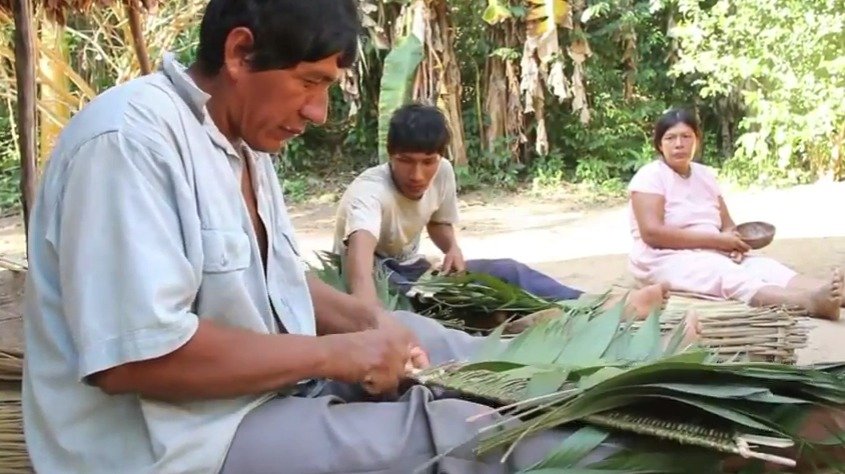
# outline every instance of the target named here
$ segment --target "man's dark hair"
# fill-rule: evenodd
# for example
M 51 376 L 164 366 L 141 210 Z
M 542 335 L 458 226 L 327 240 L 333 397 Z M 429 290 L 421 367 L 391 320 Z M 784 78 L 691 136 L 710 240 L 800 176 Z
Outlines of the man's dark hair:
M 225 41 L 230 32 L 237 27 L 249 28 L 254 37 L 254 47 L 251 56 L 252 68 L 257 71 L 292 68 L 301 62 L 315 62 L 340 52 L 338 67 L 349 68 L 357 59 L 357 42 L 361 27 L 356 0 L 210 0 L 201 20 L 197 64 L 204 74 L 216 75 L 223 66 Z
M 445 155 L 447 147 L 451 138 L 447 122 L 443 114 L 436 107 L 413 103 L 402 106 L 395 111 L 390 121 L 387 138 L 387 150 L 390 155 L 401 153 L 420 153 Z

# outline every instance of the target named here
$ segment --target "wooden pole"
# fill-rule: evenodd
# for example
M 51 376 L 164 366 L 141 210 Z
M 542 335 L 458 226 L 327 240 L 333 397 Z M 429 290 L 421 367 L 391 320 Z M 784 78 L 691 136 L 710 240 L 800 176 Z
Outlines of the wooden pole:
M 23 207 L 25 232 L 28 237 L 30 210 L 34 200 L 37 174 L 36 165 L 37 160 L 36 149 L 36 77 L 35 62 L 33 6 L 31 0 L 17 0 L 13 2 L 15 27 L 15 63 L 17 92 L 19 144 L 21 163 L 21 198 Z
M 125 5 L 129 19 L 130 28 L 132 36 L 134 49 L 140 65 L 142 75 L 146 75 L 150 73 L 152 69 L 145 41 L 141 24 L 140 5 L 137 0 L 125 0 Z

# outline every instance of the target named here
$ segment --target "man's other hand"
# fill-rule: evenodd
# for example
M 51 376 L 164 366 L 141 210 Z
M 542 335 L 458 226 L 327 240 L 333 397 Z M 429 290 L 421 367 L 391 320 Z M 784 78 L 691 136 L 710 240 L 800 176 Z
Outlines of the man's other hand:
M 458 246 L 453 246 L 449 251 L 444 254 L 443 262 L 440 270 L 445 274 L 449 274 L 455 272 L 462 272 L 466 270 L 466 266 L 464 258 L 460 249 Z

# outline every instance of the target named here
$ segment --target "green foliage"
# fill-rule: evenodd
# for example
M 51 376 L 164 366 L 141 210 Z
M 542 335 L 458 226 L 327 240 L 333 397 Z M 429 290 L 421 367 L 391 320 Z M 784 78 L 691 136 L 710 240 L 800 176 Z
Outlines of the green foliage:
M 17 150 L 17 136 L 12 134 L 11 120 L 13 119 L 14 115 L 4 104 L 0 103 L 0 209 L 5 210 L 16 207 L 20 204 L 20 159 Z
M 586 33 L 594 53 L 586 62 L 592 113 L 592 119 L 585 127 L 571 114 L 552 114 L 549 129 L 558 131 L 556 142 L 552 142 L 552 154 L 562 155 L 575 181 L 597 185 L 613 180 L 629 181 L 638 168 L 655 157 L 651 142 L 651 129 L 653 121 L 668 107 L 691 102 L 695 94 L 683 79 L 678 80 L 667 77 L 668 65 L 666 58 L 670 45 L 665 33 L 665 15 L 652 12 L 648 1 L 630 2 L 633 7 L 629 9 L 621 2 L 596 2 L 583 14 L 591 20 L 586 25 Z M 625 99 L 623 84 L 624 67 L 620 65 L 620 41 L 622 32 L 631 29 L 638 40 L 634 59 L 637 65 L 634 78 L 635 89 L 633 97 Z
M 495 142 L 493 150 L 482 150 L 479 141 L 476 137 L 467 137 L 466 142 L 470 149 L 478 149 L 478 154 L 470 158 L 468 166 L 455 168 L 459 191 L 465 192 L 481 189 L 486 185 L 494 184 L 503 189 L 512 191 L 516 190 L 521 181 L 521 176 L 525 166 L 513 159 L 509 150 L 510 140 L 506 138 Z
M 496 277 L 483 273 L 465 272 L 461 274 L 428 276 L 421 279 L 413 287 L 432 302 L 422 314 L 437 318 L 457 316 L 463 311 L 491 313 L 497 311 L 517 312 L 527 314 L 556 306 L 554 302 L 535 296 L 516 286 L 503 281 Z
M 714 103 L 736 100 L 745 113 L 739 124 L 736 155 L 726 163 L 728 173 L 740 181 L 770 184 L 802 182 L 828 173 L 843 178 L 842 164 L 833 161 L 835 152 L 842 156 L 845 134 L 845 63 L 842 52 L 845 41 L 845 2 L 838 0 L 719 0 L 710 8 L 701 7 L 699 1 L 684 0 L 677 2 L 682 19 L 676 32 L 681 44 L 680 58 L 672 73 L 695 78 L 702 99 Z
M 415 309 L 419 314 L 435 319 L 448 326 L 475 333 L 487 333 L 495 315 L 518 318 L 548 309 L 558 309 L 562 311 L 580 311 L 598 306 L 606 300 L 607 295 L 598 295 L 592 298 L 587 297 L 577 300 L 555 301 L 534 295 L 517 286 L 489 274 L 465 271 L 457 274 L 442 275 L 438 274 L 425 275 L 414 284 L 412 291 L 414 295 Z
M 588 21 L 583 32 L 594 54 L 585 62 L 592 121 L 585 126 L 565 104 L 548 103 L 545 111 L 551 152 L 546 156 L 538 156 L 530 143 L 523 145 L 516 156 L 510 151 L 515 137 L 506 138 L 495 144 L 492 151 L 485 149 L 479 137 L 486 123 L 480 105 L 485 99 L 473 96 L 485 92 L 479 89 L 484 60 L 489 56 L 509 57 L 518 61 L 519 54 L 492 41 L 483 24 L 473 23 L 472 7 L 463 10 L 464 1 L 454 12 L 454 17 L 462 26 L 456 46 L 462 67 L 465 135 L 469 159 L 469 169 L 459 176 L 462 190 L 472 190 L 491 184 L 508 189 L 516 189 L 526 182 L 536 191 L 541 192 L 543 188 L 553 188 L 566 181 L 584 182 L 605 193 L 618 194 L 636 170 L 655 156 L 650 144 L 651 124 L 662 111 L 674 105 L 691 103 L 697 93 L 686 80 L 668 77 L 670 40 L 665 33 L 666 15 L 652 1 L 643 0 L 634 2 L 609 1 L 592 3 L 584 16 Z M 623 96 L 623 76 L 625 69 L 621 62 L 620 35 L 629 29 L 637 38 L 635 82 L 635 96 L 627 101 Z M 714 147 L 706 147 L 705 161 L 717 162 Z M 497 12 L 504 1 L 489 3 Z M 532 134 L 530 118 L 527 133 Z M 567 75 L 572 72 L 568 63 Z
M 498 58 L 520 63 L 526 5 L 523 0 L 450 0 L 448 12 L 455 36 L 454 47 L 461 76 L 462 115 L 468 166 L 457 170 L 460 190 L 493 189 L 517 190 L 528 186 L 536 192 L 557 188 L 564 182 L 581 182 L 603 193 L 620 194 L 637 168 L 655 156 L 650 144 L 651 123 L 663 110 L 675 106 L 690 106 L 703 118 L 705 137 L 703 160 L 741 183 L 778 184 L 805 182 L 826 174 L 845 179 L 845 62 L 841 53 L 845 40 L 845 0 L 598 0 L 587 2 L 580 15 L 581 31 L 559 29 L 559 42 L 565 49 L 576 37 L 586 39 L 593 54 L 585 61 L 585 83 L 591 119 L 585 126 L 573 112 L 571 101 L 556 102 L 548 90 L 544 113 L 550 151 L 543 157 L 534 152 L 535 118 L 528 115 L 524 121 L 526 142 L 508 136 L 489 146 L 485 139 L 488 60 Z M 359 73 L 359 111 L 350 117 L 350 107 L 339 88 L 332 88 L 328 122 L 289 142 L 280 171 L 291 200 L 301 200 L 325 190 L 342 189 L 352 175 L 385 159 L 385 138 L 388 115 L 408 98 L 408 82 L 422 55 L 421 44 L 410 37 L 388 52 L 378 49 L 369 38 L 362 40 Z M 70 65 L 98 92 L 126 78 L 131 51 L 123 42 L 114 40 L 105 25 L 118 19 L 106 9 L 95 15 L 72 15 L 66 35 Z M 175 51 L 184 64 L 195 58 L 199 23 L 184 23 L 190 12 L 198 11 L 198 0 L 179 0 L 163 9 L 148 33 L 153 60 L 159 60 L 163 49 Z M 9 120 L 0 120 L 0 206 L 13 205 L 16 200 L 17 161 Z M 12 91 L 13 68 L 4 62 L 5 91 Z M 389 19 L 401 2 L 384 2 L 384 13 Z M 570 57 L 564 52 L 565 76 L 571 77 L 574 67 Z M 183 18 L 177 33 L 168 28 L 167 18 Z M 506 44 L 504 31 L 510 31 L 510 42 Z M 633 89 L 625 91 L 628 77 Z
M 336 289 L 345 293 L 349 293 L 349 287 L 347 283 L 347 276 L 344 265 L 345 257 L 331 252 L 321 251 L 315 253 L 321 265 L 317 266 L 309 263 L 309 269 L 322 281 Z M 390 285 L 388 272 L 377 264 L 374 268 L 373 276 L 378 299 L 386 310 L 390 311 L 411 309 L 410 303 L 405 296 L 395 291 Z

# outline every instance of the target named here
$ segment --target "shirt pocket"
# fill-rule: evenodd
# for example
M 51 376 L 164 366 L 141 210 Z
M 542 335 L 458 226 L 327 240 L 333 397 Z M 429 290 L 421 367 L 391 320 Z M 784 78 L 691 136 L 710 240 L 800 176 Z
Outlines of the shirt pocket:
M 248 235 L 242 230 L 203 229 L 201 232 L 203 253 L 203 273 L 223 273 L 246 269 L 251 263 L 251 248 Z

